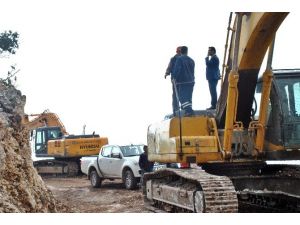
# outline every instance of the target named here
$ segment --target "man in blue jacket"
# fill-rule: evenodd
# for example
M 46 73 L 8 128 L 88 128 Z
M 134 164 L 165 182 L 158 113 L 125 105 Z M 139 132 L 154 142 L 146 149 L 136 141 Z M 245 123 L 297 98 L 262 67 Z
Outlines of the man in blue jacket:
M 194 60 L 187 55 L 188 53 L 188 47 L 182 45 L 181 50 L 181 56 L 177 58 L 174 69 L 173 78 L 175 81 L 178 88 L 178 90 L 179 100 L 181 104 L 181 108 L 185 111 L 185 116 L 189 116 L 194 114 L 192 107 L 192 97 L 194 85 L 194 69 L 195 65 Z
M 173 80 L 173 77 L 175 65 L 177 59 L 181 54 L 181 46 L 178 46 L 176 50 L 176 54 L 171 58 L 165 73 L 165 80 L 167 76 L 171 75 L 171 80 Z M 172 83 L 172 104 L 173 114 L 175 117 L 177 111 L 179 110 L 178 101 L 177 102 L 176 94 L 174 89 L 174 85 Z
M 216 109 L 217 97 L 217 91 L 216 89 L 219 78 L 220 79 L 219 60 L 216 54 L 216 49 L 213 47 L 209 47 L 207 57 L 205 58 L 206 66 L 206 79 L 208 80 L 210 93 L 211 97 L 211 107 L 206 109 L 210 110 L 215 109 Z

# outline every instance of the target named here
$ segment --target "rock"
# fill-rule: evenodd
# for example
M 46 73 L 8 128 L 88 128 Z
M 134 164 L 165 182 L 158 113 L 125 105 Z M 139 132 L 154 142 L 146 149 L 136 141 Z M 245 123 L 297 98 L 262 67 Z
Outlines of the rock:
M 21 125 L 21 119 L 24 114 L 24 108 L 26 100 L 26 96 L 22 96 L 21 92 L 11 85 L 7 85 L 0 81 L 0 165 L 0 212 L 69 212 L 71 211 L 67 206 L 63 205 L 60 201 L 56 200 L 51 192 L 46 186 L 41 178 L 37 173 L 33 166 L 33 162 L 31 156 L 31 151 L 29 141 L 29 132 Z

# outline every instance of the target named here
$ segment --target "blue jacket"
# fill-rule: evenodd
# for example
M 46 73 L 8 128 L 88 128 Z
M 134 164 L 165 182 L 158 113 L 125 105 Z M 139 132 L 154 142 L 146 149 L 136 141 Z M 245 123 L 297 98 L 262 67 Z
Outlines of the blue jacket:
M 220 79 L 219 61 L 218 57 L 215 55 L 213 55 L 209 61 L 209 58 L 207 57 L 205 58 L 206 64 L 206 79 L 209 80 L 216 80 Z
M 186 55 L 180 55 L 182 56 L 178 57 L 175 64 L 173 76 L 177 83 L 190 82 L 194 82 L 194 70 L 195 64 L 193 59 Z
M 171 58 L 166 71 L 166 74 L 169 75 L 171 74 L 171 79 L 173 79 L 174 70 L 177 58 L 181 55 L 177 54 L 175 55 Z

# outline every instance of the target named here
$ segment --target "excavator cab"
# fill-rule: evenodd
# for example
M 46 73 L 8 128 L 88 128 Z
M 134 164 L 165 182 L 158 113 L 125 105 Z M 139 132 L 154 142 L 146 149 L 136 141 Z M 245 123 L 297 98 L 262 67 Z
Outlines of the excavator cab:
M 62 139 L 63 135 L 60 127 L 40 127 L 42 128 L 38 128 L 32 132 L 32 137 L 34 148 L 33 147 L 36 157 L 45 157 L 49 156 L 48 153 L 48 146 L 47 144 L 49 140 L 53 140 Z
M 267 114 L 266 134 L 265 141 L 265 150 L 268 159 L 274 159 L 278 158 L 283 159 L 295 159 L 295 154 L 299 155 L 300 143 L 300 69 L 288 69 L 283 70 L 273 70 L 274 75 Z M 259 101 L 262 90 L 262 79 L 259 79 L 257 85 L 255 97 L 256 101 Z M 280 150 L 289 149 L 289 151 L 276 151 L 274 150 Z M 260 102 L 257 105 L 255 108 L 259 108 Z

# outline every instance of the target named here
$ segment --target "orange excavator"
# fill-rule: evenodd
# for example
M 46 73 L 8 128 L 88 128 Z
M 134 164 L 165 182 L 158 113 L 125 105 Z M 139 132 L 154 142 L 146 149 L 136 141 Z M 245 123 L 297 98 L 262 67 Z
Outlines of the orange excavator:
M 34 161 L 34 165 L 39 174 L 58 174 L 70 176 L 74 176 L 80 173 L 80 158 L 84 156 L 95 155 L 99 154 L 99 150 L 103 145 L 108 144 L 108 138 L 99 136 L 98 134 L 84 135 L 69 135 L 60 119 L 56 114 L 49 111 L 50 110 L 46 110 L 40 114 L 35 114 L 25 115 L 22 121 L 24 126 L 30 131 L 33 151 L 36 157 L 52 157 L 50 158 Z
M 224 72 L 221 92 L 216 110 L 203 110 L 195 111 L 195 115 L 186 117 L 182 110 L 175 116 L 149 126 L 147 135 L 148 149 L 148 157 L 152 161 L 169 164 L 174 163 L 189 163 L 193 167 L 184 169 L 168 168 L 161 169 L 151 173 L 146 173 L 144 177 L 143 189 L 145 204 L 148 208 L 159 211 L 172 212 L 249 212 L 253 211 L 276 212 L 300 212 L 300 166 L 292 164 L 289 160 L 300 160 L 300 70 L 272 70 L 272 61 L 276 31 L 289 13 L 283 12 L 253 12 L 251 13 L 237 13 L 233 24 L 230 16 L 227 39 L 229 44 L 227 61 Z M 264 57 L 269 48 L 266 68 L 261 78 L 258 77 Z

